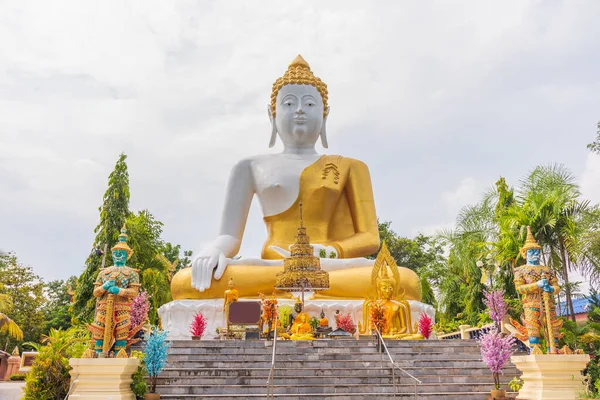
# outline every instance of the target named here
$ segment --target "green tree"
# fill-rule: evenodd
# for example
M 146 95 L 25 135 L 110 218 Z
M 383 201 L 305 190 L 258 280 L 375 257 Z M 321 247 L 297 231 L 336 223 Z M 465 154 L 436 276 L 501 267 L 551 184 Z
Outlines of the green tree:
M 595 153 L 600 155 L 600 122 L 598 122 L 597 127 L 597 136 L 594 142 L 591 143 L 587 145 L 587 148 L 591 151 Z
M 5 294 L 0 294 L 0 334 L 6 334 L 10 336 L 19 341 L 23 339 L 23 332 L 19 326 L 7 315 L 10 311 L 12 307 L 12 302 L 9 295 Z M 0 291 L 3 291 L 3 286 L 0 282 Z
M 563 284 L 567 308 L 573 321 L 575 320 L 569 276 L 569 271 L 577 271 L 590 274 L 595 277 L 600 276 L 600 269 L 597 268 L 598 262 L 589 246 L 589 229 L 592 225 L 593 210 L 588 201 L 582 199 L 579 187 L 570 171 L 562 165 L 537 166 L 520 182 L 515 203 L 510 206 L 500 220 L 504 242 L 514 241 L 523 243 L 527 226 L 531 226 L 537 241 L 543 247 L 542 262 L 555 270 Z M 524 262 L 514 245 L 506 253 L 512 252 L 517 265 Z
M 126 161 L 127 156 L 121 153 L 113 171 L 109 174 L 108 187 L 103 198 L 103 205 L 99 208 L 100 214 L 100 222 L 94 231 L 96 235 L 93 245 L 94 249 L 108 249 L 107 253 L 117 241 L 120 230 L 129 215 L 129 202 L 130 198 L 129 183 L 129 178 Z M 78 279 L 73 309 L 74 319 L 86 323 L 92 319 L 95 305 L 93 294 L 93 285 L 102 262 L 102 256 L 93 251 L 86 261 L 85 269 Z M 107 261 L 110 262 L 110 255 L 106 253 Z
M 155 219 L 149 211 L 143 210 L 135 214 L 131 214 L 127 221 L 130 236 L 128 242 L 134 253 L 128 262 L 129 266 L 140 270 L 141 284 L 150 296 L 151 308 L 149 312 L 150 323 L 157 324 L 158 320 L 157 310 L 162 305 L 172 300 L 170 288 L 170 263 L 165 263 L 161 256 L 165 251 L 173 256 L 173 247 L 180 248 L 169 244 L 168 249 L 161 238 L 163 224 Z
M 51 281 L 45 284 L 45 294 L 48 301 L 43 308 L 44 317 L 46 322 L 45 324 L 44 333 L 48 334 L 51 329 L 60 329 L 65 330 L 71 327 L 71 312 L 70 314 L 71 299 L 70 290 L 75 287 L 77 278 L 73 276 L 66 281 L 60 280 Z
M 23 340 L 28 341 L 39 342 L 44 326 L 44 317 L 41 308 L 45 301 L 43 294 L 44 285 L 40 277 L 34 273 L 31 267 L 23 265 L 19 262 L 16 255 L 10 253 L 8 254 L 0 254 L 0 293 L 5 299 L 9 298 L 12 304 L 10 308 L 11 318 L 23 330 Z M 0 337 L 0 343 L 4 343 L 4 349 L 12 348 L 17 341 L 3 333 Z

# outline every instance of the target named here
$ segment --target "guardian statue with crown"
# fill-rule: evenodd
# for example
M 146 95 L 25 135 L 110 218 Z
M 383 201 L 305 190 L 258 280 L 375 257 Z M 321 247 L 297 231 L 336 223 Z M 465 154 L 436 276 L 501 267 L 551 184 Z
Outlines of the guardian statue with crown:
M 132 299 L 137 296 L 140 286 L 139 270 L 126 266 L 126 261 L 133 255 L 133 250 L 127 245 L 127 229 L 123 226 L 116 245 L 111 248 L 113 260 L 113 265 L 109 267 L 100 269 L 95 283 L 93 294 L 96 298 L 96 312 L 94 322 L 88 327 L 92 334 L 96 353 L 103 353 L 107 355 L 112 352 L 120 357 L 126 357 L 126 348 L 133 340 L 130 336 L 130 311 Z M 142 326 L 134 327 L 138 332 Z

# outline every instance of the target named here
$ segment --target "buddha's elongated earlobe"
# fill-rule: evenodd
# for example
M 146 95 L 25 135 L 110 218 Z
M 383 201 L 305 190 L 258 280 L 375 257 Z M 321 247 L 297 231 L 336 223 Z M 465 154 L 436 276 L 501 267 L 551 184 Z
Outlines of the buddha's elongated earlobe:
M 321 141 L 323 148 L 328 148 L 327 136 L 326 131 L 326 124 L 329 113 L 329 107 L 328 107 L 325 113 L 320 134 Z
M 269 144 L 269 148 L 271 148 L 275 145 L 277 136 L 277 130 L 275 121 L 270 104 L 268 107 L 268 115 L 271 123 L 272 129 L 271 136 Z

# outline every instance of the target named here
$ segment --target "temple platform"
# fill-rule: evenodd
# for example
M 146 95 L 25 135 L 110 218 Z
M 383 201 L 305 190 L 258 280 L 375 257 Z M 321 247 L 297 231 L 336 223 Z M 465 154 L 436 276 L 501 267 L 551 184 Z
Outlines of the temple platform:
M 191 335 L 189 331 L 189 327 L 195 314 L 199 312 L 207 318 L 208 324 L 203 339 L 213 339 L 216 335 L 216 329 L 226 327 L 223 309 L 224 299 L 212 299 L 210 300 L 178 300 L 165 304 L 159 308 L 158 313 L 161 319 L 162 328 L 169 331 L 169 339 L 176 340 L 191 340 Z M 305 300 L 305 312 L 320 319 L 321 310 L 325 313 L 331 327 L 335 329 L 335 315 L 338 310 L 340 314 L 350 313 L 355 323 L 362 322 L 363 314 L 363 300 Z M 430 316 L 435 323 L 435 309 L 430 305 L 408 299 L 411 309 L 411 316 L 413 324 L 417 322 L 423 312 Z M 278 305 L 287 305 L 294 306 L 295 299 L 278 299 Z M 242 299 L 239 301 L 260 301 Z
M 380 354 L 374 340 L 344 340 L 328 339 L 311 341 L 277 341 L 273 391 L 274 397 L 288 400 L 299 399 L 413 399 L 480 400 L 488 397 L 493 386 L 492 374 L 482 361 L 478 344 L 475 340 L 448 340 L 386 341 L 394 361 L 406 371 L 416 377 L 422 383 L 417 383 L 396 369 L 395 381 L 397 393 L 394 397 L 394 381 L 390 364 L 385 353 Z M 267 380 L 270 373 L 273 341 L 255 340 L 219 340 L 183 341 L 175 340 L 169 350 L 168 365 L 159 377 L 157 390 L 162 399 L 267 399 Z M 510 362 L 501 377 L 502 389 L 509 391 L 507 384 L 513 377 L 521 375 Z

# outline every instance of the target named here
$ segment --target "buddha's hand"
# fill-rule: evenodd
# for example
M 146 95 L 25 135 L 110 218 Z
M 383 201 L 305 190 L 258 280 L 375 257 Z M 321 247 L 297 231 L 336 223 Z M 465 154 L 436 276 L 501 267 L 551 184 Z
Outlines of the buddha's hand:
M 312 245 L 314 249 L 313 255 L 317 257 L 324 258 L 332 258 L 337 259 L 338 257 L 337 250 L 332 246 L 327 246 L 319 244 L 312 244 Z
M 226 267 L 226 257 L 220 249 L 214 248 L 207 248 L 201 252 L 192 265 L 192 285 L 201 292 L 210 288 L 214 270 L 214 278 L 218 280 L 222 277 Z
M 319 244 L 311 244 L 313 247 L 313 255 L 317 257 L 324 258 L 338 258 L 337 250 L 332 246 L 327 246 Z M 268 246 L 273 250 L 283 257 L 289 257 L 292 253 L 289 251 L 277 246 Z M 292 245 L 290 245 L 290 250 Z

